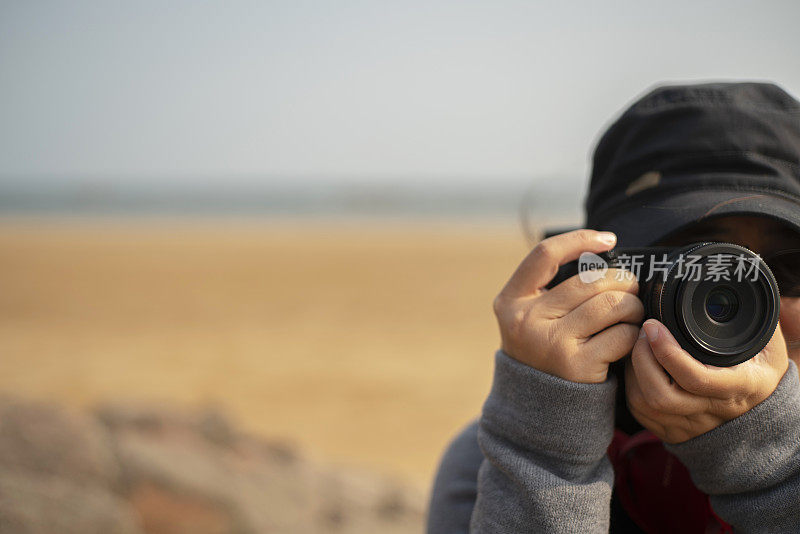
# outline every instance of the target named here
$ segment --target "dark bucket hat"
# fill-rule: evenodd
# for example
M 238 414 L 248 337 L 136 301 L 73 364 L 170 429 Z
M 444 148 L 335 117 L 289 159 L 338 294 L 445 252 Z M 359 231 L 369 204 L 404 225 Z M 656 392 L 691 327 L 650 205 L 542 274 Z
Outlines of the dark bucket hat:
M 659 86 L 634 102 L 603 134 L 595 150 L 589 191 L 585 201 L 586 227 L 616 232 L 621 246 L 647 246 L 694 223 L 726 215 L 754 215 L 777 219 L 800 232 L 800 103 L 778 86 L 768 83 L 708 83 L 689 85 Z

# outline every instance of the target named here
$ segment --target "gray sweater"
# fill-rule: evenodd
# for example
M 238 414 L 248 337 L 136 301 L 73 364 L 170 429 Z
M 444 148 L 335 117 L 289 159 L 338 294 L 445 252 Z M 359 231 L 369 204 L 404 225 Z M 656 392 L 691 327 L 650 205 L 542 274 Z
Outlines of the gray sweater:
M 429 534 L 480 532 L 504 533 L 519 532 L 608 532 L 614 471 L 605 453 L 613 436 L 616 381 L 613 376 L 601 384 L 581 384 L 567 381 L 523 365 L 501 351 L 496 354 L 494 381 L 480 418 L 465 428 L 451 443 L 443 457 L 433 487 L 428 516 Z M 715 512 L 739 532 L 779 533 L 800 532 L 800 384 L 797 367 L 790 360 L 788 370 L 770 397 L 744 414 L 708 432 L 680 444 L 665 446 L 686 465 L 697 488 L 708 494 Z

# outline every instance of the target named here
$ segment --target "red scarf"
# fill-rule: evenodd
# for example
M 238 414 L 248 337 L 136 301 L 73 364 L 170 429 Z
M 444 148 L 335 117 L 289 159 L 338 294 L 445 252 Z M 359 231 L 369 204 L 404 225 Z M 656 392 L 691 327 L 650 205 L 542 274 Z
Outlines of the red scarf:
M 685 466 L 673 455 L 666 450 L 659 438 L 645 430 L 631 436 L 615 428 L 614 438 L 608 449 L 608 455 L 615 469 L 615 488 L 620 502 L 631 519 L 648 534 L 664 534 L 678 532 L 689 534 L 710 534 L 733 533 L 732 527 L 718 517 L 711 507 L 708 496 L 695 487 Z

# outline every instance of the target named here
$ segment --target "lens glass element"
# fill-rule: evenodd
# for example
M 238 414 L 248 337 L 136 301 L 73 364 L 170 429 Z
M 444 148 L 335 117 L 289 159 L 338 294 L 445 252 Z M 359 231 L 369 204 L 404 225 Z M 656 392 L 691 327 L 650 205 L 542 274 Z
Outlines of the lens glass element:
M 739 308 L 739 300 L 734 291 L 730 288 L 725 286 L 716 287 L 709 292 L 706 298 L 705 307 L 707 313 L 710 319 L 720 323 L 727 322 L 734 318 Z

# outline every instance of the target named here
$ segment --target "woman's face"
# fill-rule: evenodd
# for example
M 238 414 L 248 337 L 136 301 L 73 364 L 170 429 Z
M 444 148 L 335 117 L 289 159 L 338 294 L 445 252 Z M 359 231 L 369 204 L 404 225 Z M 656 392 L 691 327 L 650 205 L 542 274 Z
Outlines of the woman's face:
M 661 245 L 676 246 L 703 241 L 719 241 L 733 243 L 746 247 L 768 260 L 771 255 L 786 249 L 800 249 L 800 234 L 777 221 L 760 217 L 744 216 L 730 216 L 699 223 L 684 231 L 660 242 Z M 780 326 L 786 340 L 789 357 L 800 367 L 800 298 L 781 296 Z

